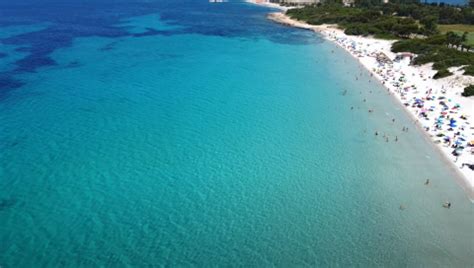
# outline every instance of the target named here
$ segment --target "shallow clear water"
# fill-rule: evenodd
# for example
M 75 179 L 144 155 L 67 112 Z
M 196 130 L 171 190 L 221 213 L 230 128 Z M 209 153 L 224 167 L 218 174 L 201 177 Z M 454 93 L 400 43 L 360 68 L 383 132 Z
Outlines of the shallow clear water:
M 39 7 L 25 0 L 15 4 L 2 4 L 0 47 L 6 55 L 0 59 L 0 221 L 0 267 L 62 266 L 183 265 L 270 266 L 318 265 L 323 266 L 472 266 L 474 251 L 474 208 L 443 161 L 411 123 L 398 104 L 345 52 L 309 32 L 276 25 L 264 19 L 267 9 L 237 2 L 211 5 L 205 1 L 99 1 L 86 4 L 46 1 Z M 391 136 L 388 143 L 373 134 L 376 130 Z M 450 210 L 441 207 L 446 199 L 454 204 Z M 432 181 L 430 186 L 422 185 L 427 177 Z M 408 134 L 401 131 L 404 125 L 410 127 Z

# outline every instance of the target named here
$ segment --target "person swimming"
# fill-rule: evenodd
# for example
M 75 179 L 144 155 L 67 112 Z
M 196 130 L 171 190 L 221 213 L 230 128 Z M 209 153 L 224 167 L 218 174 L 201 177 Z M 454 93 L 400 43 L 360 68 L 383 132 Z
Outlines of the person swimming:
M 447 201 L 443 204 L 444 209 L 445 208 L 448 208 L 448 210 L 451 206 L 451 202 Z

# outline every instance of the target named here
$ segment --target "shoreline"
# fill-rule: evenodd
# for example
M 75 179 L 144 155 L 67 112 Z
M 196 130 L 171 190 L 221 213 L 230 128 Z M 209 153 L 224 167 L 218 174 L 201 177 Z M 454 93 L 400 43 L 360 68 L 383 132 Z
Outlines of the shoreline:
M 449 137 L 459 130 L 467 142 L 474 140 L 474 108 L 474 97 L 467 98 L 460 95 L 467 84 L 474 84 L 474 77 L 461 75 L 462 71 L 457 67 L 449 69 L 455 74 L 448 77 L 436 80 L 431 78 L 436 72 L 429 64 L 418 66 L 409 65 L 409 60 L 403 59 L 398 62 L 390 62 L 382 65 L 376 58 L 381 53 L 393 60 L 397 55 L 391 51 L 391 46 L 394 41 L 383 40 L 366 37 L 345 35 L 342 30 L 333 25 L 312 25 L 292 19 L 284 13 L 288 8 L 271 3 L 257 3 L 251 0 L 247 2 L 279 9 L 283 12 L 268 13 L 267 18 L 280 24 L 313 31 L 319 34 L 325 39 L 334 43 L 345 50 L 375 77 L 377 81 L 385 87 L 391 96 L 395 98 L 419 130 L 424 133 L 424 138 L 441 153 L 443 159 L 456 176 L 455 180 L 464 190 L 470 200 L 474 203 L 474 172 L 467 167 L 462 168 L 463 163 L 474 164 L 474 154 L 469 153 L 472 147 L 466 147 L 462 155 L 455 157 L 452 153 L 453 149 L 444 141 L 444 137 L 437 137 L 442 133 Z M 449 125 L 445 123 L 438 129 L 434 127 L 437 121 L 436 116 L 442 113 L 456 119 L 456 123 L 461 126 L 453 131 L 448 131 Z M 429 99 L 430 95 L 442 98 L 450 108 L 445 112 L 438 98 Z M 422 99 L 425 106 L 421 108 L 414 106 L 414 99 Z M 467 115 L 467 120 L 458 119 L 462 115 Z M 427 118 L 422 118 L 419 114 L 425 114 Z M 456 134 L 451 140 L 456 140 Z M 428 111 L 425 107 L 431 107 Z M 454 106 L 459 103 L 460 107 Z

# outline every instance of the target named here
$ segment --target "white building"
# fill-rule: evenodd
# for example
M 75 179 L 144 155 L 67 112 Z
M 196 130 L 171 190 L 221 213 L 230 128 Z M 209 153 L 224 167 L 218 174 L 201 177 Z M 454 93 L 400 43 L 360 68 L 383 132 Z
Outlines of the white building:
M 354 4 L 355 0 L 342 0 L 342 3 L 346 6 L 352 6 Z M 386 0 L 382 0 L 384 1 Z

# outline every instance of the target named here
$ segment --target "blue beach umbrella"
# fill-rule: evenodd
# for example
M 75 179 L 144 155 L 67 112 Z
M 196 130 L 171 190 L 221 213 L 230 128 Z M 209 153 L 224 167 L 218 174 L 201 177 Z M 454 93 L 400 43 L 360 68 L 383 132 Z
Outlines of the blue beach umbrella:
M 449 126 L 454 127 L 456 127 L 455 122 L 456 124 L 456 120 L 452 119 L 450 119 L 450 121 Z

